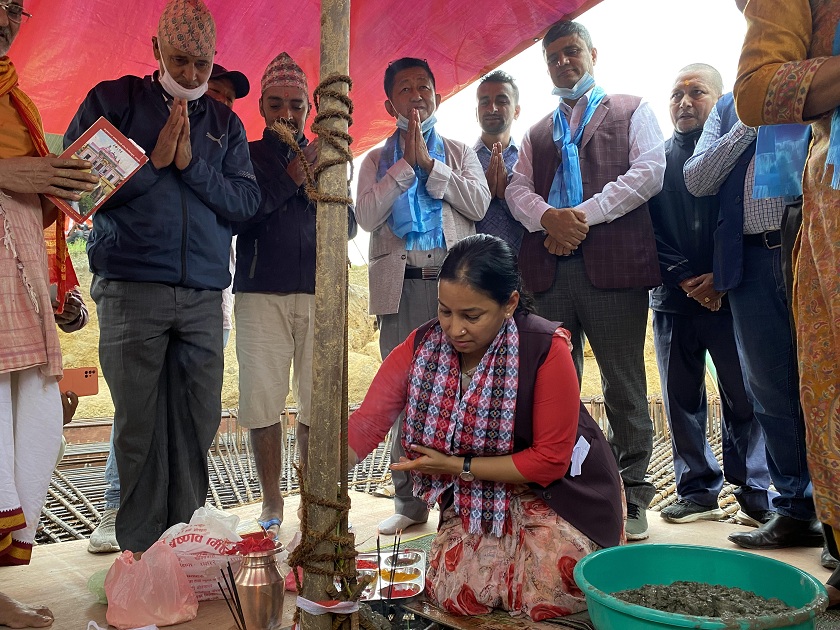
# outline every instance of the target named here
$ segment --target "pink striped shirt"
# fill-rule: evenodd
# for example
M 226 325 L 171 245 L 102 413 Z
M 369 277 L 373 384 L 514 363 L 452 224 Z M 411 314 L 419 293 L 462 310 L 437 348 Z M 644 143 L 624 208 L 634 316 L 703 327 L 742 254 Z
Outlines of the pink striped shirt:
M 40 366 L 42 373 L 48 376 L 62 376 L 61 352 L 50 298 L 45 240 L 40 196 L 33 194 L 26 194 L 0 190 L 0 297 L 0 329 L 2 333 L 0 340 L 0 374 Z

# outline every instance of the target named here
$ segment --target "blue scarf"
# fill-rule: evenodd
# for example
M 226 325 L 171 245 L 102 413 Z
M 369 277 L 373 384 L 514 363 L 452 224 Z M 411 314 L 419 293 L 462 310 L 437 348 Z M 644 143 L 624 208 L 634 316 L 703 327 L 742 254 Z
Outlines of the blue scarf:
M 756 144 L 753 198 L 760 199 L 778 197 L 794 197 L 802 195 L 802 179 L 809 148 L 811 133 L 811 125 L 787 124 L 785 125 L 767 125 L 759 127 Z
M 446 247 L 442 224 L 442 200 L 432 198 L 425 189 L 429 174 L 419 167 L 414 165 L 415 178 L 410 188 L 399 196 L 392 206 L 388 222 L 388 226 L 396 236 L 405 240 L 407 250 L 429 250 Z M 400 128 L 393 135 L 389 137 L 381 153 L 377 174 L 377 181 L 381 180 L 391 166 L 403 157 L 403 151 L 400 147 Z M 432 158 L 445 163 L 445 147 L 442 139 L 433 127 L 423 134 L 429 153 Z
M 831 122 L 829 145 L 826 161 L 826 169 L 830 164 L 833 168 L 833 172 L 831 185 L 834 190 L 840 189 L 840 106 L 833 111 Z M 833 53 L 835 56 L 840 55 L 840 22 L 838 22 L 833 43 Z
M 573 137 L 568 122 L 559 105 L 553 115 L 553 140 L 561 157 L 561 161 L 553 180 L 549 194 L 548 203 L 555 208 L 568 208 L 575 207 L 583 202 L 583 190 L 579 158 L 579 147 L 585 127 L 590 121 L 595 111 L 606 95 L 601 87 L 595 86 L 589 94 L 588 103 L 582 119 Z

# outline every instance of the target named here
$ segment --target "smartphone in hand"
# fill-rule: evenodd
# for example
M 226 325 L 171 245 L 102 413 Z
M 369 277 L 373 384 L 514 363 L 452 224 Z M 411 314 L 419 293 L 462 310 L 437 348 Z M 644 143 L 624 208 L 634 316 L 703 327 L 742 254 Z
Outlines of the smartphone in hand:
M 62 394 L 72 390 L 78 397 L 98 395 L 98 370 L 95 366 L 72 368 L 65 368 L 63 377 L 59 382 L 59 387 Z

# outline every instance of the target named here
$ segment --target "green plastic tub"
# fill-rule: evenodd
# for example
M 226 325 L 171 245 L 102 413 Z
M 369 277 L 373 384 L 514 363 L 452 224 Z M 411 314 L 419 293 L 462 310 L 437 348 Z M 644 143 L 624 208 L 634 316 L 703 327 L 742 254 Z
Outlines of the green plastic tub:
M 684 545 L 648 544 L 634 544 L 600 550 L 587 556 L 576 565 L 574 576 L 587 601 L 590 616 L 597 630 L 640 630 L 674 628 L 753 630 L 778 628 L 815 629 L 815 616 L 826 608 L 828 599 L 823 585 L 812 576 L 790 565 L 754 554 L 731 550 Z M 648 584 L 669 584 L 679 580 L 684 580 L 738 587 L 765 597 L 777 597 L 797 610 L 787 614 L 728 620 L 663 612 L 618 600 L 611 593 Z

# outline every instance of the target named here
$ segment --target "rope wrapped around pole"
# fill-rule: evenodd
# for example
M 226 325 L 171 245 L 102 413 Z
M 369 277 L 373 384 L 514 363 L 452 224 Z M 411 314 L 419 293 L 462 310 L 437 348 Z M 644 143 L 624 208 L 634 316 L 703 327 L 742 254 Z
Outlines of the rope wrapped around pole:
M 351 122 L 352 105 L 347 94 L 349 88 L 350 0 L 321 0 L 320 84 L 313 95 L 318 112 L 311 126 L 319 138 L 318 157 L 313 176 L 307 176 L 306 194 L 317 203 L 314 338 L 313 377 L 308 463 L 302 490 L 303 513 L 301 553 L 289 559 L 305 564 L 302 597 L 315 602 L 336 599 L 335 575 L 343 576 L 344 584 L 355 579 L 354 537 L 347 532 L 347 512 L 349 508 L 346 479 L 347 358 L 347 212 L 352 200 L 348 195 L 348 162 L 352 162 L 348 127 Z M 342 619 L 328 615 L 313 615 L 300 611 L 302 630 L 336 630 L 340 625 L 358 629 L 358 615 Z M 348 599 L 346 591 L 340 597 Z

